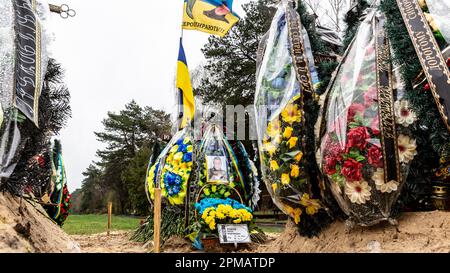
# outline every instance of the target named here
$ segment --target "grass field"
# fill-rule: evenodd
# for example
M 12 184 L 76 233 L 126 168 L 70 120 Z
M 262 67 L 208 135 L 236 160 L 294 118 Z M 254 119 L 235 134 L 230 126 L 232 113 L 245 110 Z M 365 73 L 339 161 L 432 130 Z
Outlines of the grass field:
M 106 232 L 107 224 L 107 215 L 70 215 L 67 220 L 63 227 L 65 232 L 71 235 L 86 235 L 95 234 L 99 233 Z M 142 218 L 123 216 L 112 216 L 112 230 L 133 230 L 137 228 Z

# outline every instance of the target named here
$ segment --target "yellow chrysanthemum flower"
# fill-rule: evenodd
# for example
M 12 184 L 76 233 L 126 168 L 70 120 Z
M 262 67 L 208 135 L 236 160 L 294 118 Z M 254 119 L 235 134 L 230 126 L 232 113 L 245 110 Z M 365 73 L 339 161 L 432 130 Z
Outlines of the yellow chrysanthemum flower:
M 298 108 L 298 105 L 296 104 L 290 104 L 286 106 L 286 107 L 281 113 L 283 121 L 288 123 L 292 125 L 295 122 L 300 122 L 301 120 L 302 113 L 301 112 Z

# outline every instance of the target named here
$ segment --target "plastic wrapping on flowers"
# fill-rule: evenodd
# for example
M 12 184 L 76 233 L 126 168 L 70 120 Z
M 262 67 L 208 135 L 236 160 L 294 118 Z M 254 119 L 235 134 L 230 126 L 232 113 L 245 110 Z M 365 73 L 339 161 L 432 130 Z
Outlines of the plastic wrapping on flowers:
M 182 205 L 185 203 L 185 199 L 188 193 L 189 181 L 191 175 L 193 163 L 193 145 L 191 133 L 187 127 L 174 135 L 172 139 L 159 156 L 152 167 L 150 167 L 147 176 L 147 186 L 151 200 L 154 200 L 154 195 L 155 185 L 156 187 L 158 182 L 162 191 L 162 196 L 167 199 L 171 205 Z
M 408 101 L 403 98 L 404 91 L 397 72 L 392 68 L 389 42 L 383 29 L 384 17 L 376 8 L 372 8 L 365 20 L 361 24 L 354 40 L 347 51 L 328 90 L 323 97 L 322 120 L 318 121 L 320 146 L 317 155 L 321 169 L 336 200 L 352 222 L 362 225 L 372 225 L 384 220 L 390 220 L 392 207 L 398 198 L 407 176 L 409 165 L 416 155 L 416 142 L 410 135 L 409 128 L 416 120 L 416 114 L 410 109 Z
M 296 31 L 291 29 L 287 15 L 289 11 L 293 13 L 291 5 L 283 1 L 279 6 L 271 25 L 266 41 L 264 55 L 261 65 L 258 69 L 255 103 L 259 149 L 260 153 L 262 176 L 274 203 L 286 214 L 299 224 L 303 211 L 312 217 L 322 208 L 319 200 L 313 198 L 311 179 L 305 166 L 305 149 L 312 147 L 305 147 L 306 119 L 303 110 L 305 100 L 312 99 L 313 90 L 307 95 L 299 83 L 293 59 L 294 54 L 290 37 L 295 35 L 303 37 L 305 52 L 310 72 L 312 84 L 317 87 L 318 81 L 315 71 L 313 58 L 307 32 L 302 28 L 302 33 L 292 33 Z
M 10 177 L 13 172 L 18 160 L 20 151 L 23 147 L 26 137 L 21 130 L 25 122 L 27 122 L 26 117 L 14 107 L 15 79 L 17 49 L 16 42 L 18 34 L 15 28 L 14 1 L 0 1 L 0 38 L 0 135 L 0 184 Z M 41 63 L 41 75 L 37 75 L 43 80 L 48 62 L 48 55 L 47 48 L 50 41 L 48 32 L 45 22 L 49 12 L 48 5 L 42 1 L 38 1 L 37 10 L 37 14 L 42 26 L 40 38 L 41 46 L 40 58 L 39 63 Z
M 200 144 L 199 149 L 198 161 L 199 169 L 198 181 L 197 183 L 200 188 L 198 194 L 197 201 L 206 198 L 218 198 L 222 199 L 231 198 L 243 203 L 248 202 L 247 188 L 245 184 L 245 180 L 234 152 L 231 146 L 224 135 L 222 131 L 217 125 L 213 124 L 208 127 Z
M 447 44 L 450 44 L 450 21 L 448 18 L 450 11 L 450 1 L 432 0 L 419 0 L 420 5 L 424 11 L 424 15 L 436 37 L 439 40 L 445 40 Z
M 207 128 L 199 147 L 199 151 L 197 159 L 199 168 L 198 173 L 198 190 L 196 198 L 195 209 L 197 215 L 196 219 L 200 225 L 200 229 L 204 236 L 217 236 L 216 224 L 237 224 L 239 223 L 251 225 L 253 219 L 252 210 L 249 206 L 253 204 L 253 196 L 260 194 L 254 189 L 255 183 L 253 170 L 248 170 L 253 174 L 248 177 L 244 176 L 235 153 L 222 131 L 217 125 L 211 124 Z M 253 189 L 251 195 L 248 189 Z M 245 149 L 242 155 L 246 156 Z M 240 160 L 249 160 L 248 157 Z

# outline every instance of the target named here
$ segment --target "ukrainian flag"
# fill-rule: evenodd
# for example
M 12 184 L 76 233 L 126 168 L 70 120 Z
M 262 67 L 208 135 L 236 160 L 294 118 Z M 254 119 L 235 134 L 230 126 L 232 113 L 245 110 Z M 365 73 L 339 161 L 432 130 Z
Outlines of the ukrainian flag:
M 176 86 L 179 91 L 180 111 L 182 111 L 182 118 L 180 126 L 180 129 L 185 127 L 193 120 L 195 112 L 195 105 L 193 91 L 189 73 L 185 54 L 182 42 L 182 39 L 180 39 L 180 44 L 178 60 L 177 69 L 177 75 Z
M 222 37 L 226 35 L 231 28 L 239 21 L 239 16 L 232 11 L 233 0 L 184 0 L 183 24 L 182 25 L 183 29 L 192 30 L 197 30 Z

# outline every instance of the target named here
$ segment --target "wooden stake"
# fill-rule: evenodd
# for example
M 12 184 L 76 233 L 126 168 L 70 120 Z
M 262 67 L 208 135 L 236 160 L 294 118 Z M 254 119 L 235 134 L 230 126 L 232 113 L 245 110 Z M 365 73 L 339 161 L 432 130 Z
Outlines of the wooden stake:
M 107 236 L 111 235 L 110 234 L 111 226 L 112 210 L 112 202 L 108 202 L 108 215 L 107 232 Z
M 154 210 L 154 252 L 156 253 L 160 253 L 160 238 L 161 218 L 161 191 L 160 187 L 155 189 Z

